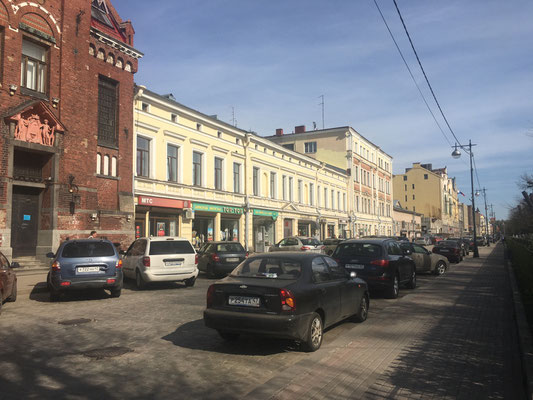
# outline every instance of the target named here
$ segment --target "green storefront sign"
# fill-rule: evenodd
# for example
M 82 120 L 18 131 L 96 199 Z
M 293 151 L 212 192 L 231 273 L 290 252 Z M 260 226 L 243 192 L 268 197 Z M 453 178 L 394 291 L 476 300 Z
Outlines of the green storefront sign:
M 231 214 L 244 214 L 244 209 L 242 208 L 217 205 L 198 203 L 193 203 L 191 208 L 195 211 L 200 211 L 211 212 Z
M 279 214 L 277 211 L 265 210 L 257 209 L 253 209 L 253 215 L 259 216 L 263 216 L 270 217 L 274 220 L 276 220 Z

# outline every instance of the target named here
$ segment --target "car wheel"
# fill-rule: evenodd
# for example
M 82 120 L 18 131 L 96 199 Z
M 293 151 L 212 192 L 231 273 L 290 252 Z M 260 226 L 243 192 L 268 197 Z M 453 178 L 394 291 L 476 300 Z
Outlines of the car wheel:
M 407 288 L 410 289 L 414 289 L 416 288 L 417 280 L 416 271 L 414 268 L 410 279 L 407 285 Z
M 439 276 L 442 275 L 446 272 L 446 265 L 444 262 L 440 261 L 441 262 L 438 262 L 435 268 L 434 274 Z
M 146 288 L 146 283 L 143 278 L 141 273 L 137 270 L 136 273 L 136 285 L 137 289 L 142 290 Z
M 361 300 L 360 305 L 358 312 L 353 316 L 353 319 L 357 322 L 363 322 L 367 319 L 369 307 L 369 299 L 367 294 L 366 293 L 362 296 Z
M 394 299 L 398 297 L 399 293 L 399 279 L 398 274 L 396 274 L 393 279 L 391 284 L 387 289 L 386 297 L 390 299 Z
M 330 256 L 333 254 L 333 250 L 328 250 L 327 255 Z
M 16 281 L 15 281 L 13 289 L 11 295 L 5 300 L 8 302 L 15 302 L 17 298 L 17 285 Z
M 322 320 L 319 314 L 313 313 L 309 326 L 308 330 L 307 339 L 304 343 L 305 350 L 309 352 L 313 352 L 319 349 L 321 345 L 323 337 L 323 325 Z
M 110 294 L 112 298 L 116 298 L 120 297 L 122 288 L 120 287 L 118 288 L 116 288 L 110 289 Z
M 196 277 L 191 277 L 193 278 L 186 279 L 184 282 L 186 287 L 193 287 L 195 283 L 196 279 Z
M 221 338 L 227 341 L 237 341 L 240 335 L 237 333 L 229 332 L 218 330 L 218 334 L 222 337 Z

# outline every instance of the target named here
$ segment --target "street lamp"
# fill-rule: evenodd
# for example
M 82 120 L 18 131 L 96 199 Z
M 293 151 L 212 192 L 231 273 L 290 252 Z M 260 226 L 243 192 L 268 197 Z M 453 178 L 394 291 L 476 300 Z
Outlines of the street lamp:
M 473 175 L 473 154 L 472 147 L 476 144 L 472 144 L 470 139 L 468 146 L 464 146 L 460 144 L 455 144 L 454 150 L 451 154 L 453 158 L 458 159 L 461 155 L 459 148 L 463 149 L 469 154 L 470 162 L 470 167 L 471 187 L 472 197 L 471 195 L 472 205 L 473 229 L 473 244 L 474 242 L 473 257 L 475 258 L 479 258 L 479 254 L 476 237 L 475 202 L 475 197 Z
M 486 188 L 482 188 L 484 189 L 478 189 L 475 196 L 479 196 L 482 192 L 484 198 L 485 210 L 485 224 L 486 234 L 487 246 L 490 247 L 489 234 L 489 228 L 488 219 L 489 217 L 488 212 L 488 208 L 486 198 Z

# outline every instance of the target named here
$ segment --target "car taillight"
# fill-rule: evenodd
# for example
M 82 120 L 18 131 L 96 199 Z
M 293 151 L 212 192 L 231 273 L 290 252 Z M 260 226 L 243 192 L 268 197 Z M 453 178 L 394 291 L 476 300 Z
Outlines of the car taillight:
M 143 266 L 148 267 L 150 267 L 151 263 L 150 262 L 150 257 L 146 256 L 144 256 L 142 260 L 143 264 Z
M 198 260 L 199 260 L 198 254 L 195 254 L 195 264 L 198 264 Z
M 207 308 L 209 308 L 211 307 L 213 303 L 213 299 L 215 288 L 214 284 L 213 286 L 212 284 L 208 289 L 206 298 Z
M 123 265 L 123 261 L 121 259 L 117 261 L 116 264 L 116 269 L 121 269 Z
M 370 262 L 372 263 L 370 264 L 384 267 L 388 267 L 389 265 L 389 260 L 385 259 L 380 259 L 378 260 L 374 260 Z
M 245 258 L 248 258 L 249 257 L 249 253 L 248 250 L 245 254 Z
M 310 250 L 311 248 L 307 246 L 302 246 L 300 250 L 303 251 Z
M 71 282 L 69 281 L 64 281 L 60 283 L 60 286 L 64 287 L 72 285 L 71 284 Z
M 285 289 L 280 289 L 280 293 L 281 309 L 283 311 L 294 311 L 295 309 L 295 301 L 294 297 L 290 291 Z
M 212 260 L 215 262 L 220 262 L 220 257 L 215 253 L 213 254 L 212 255 Z
M 56 261 L 52 263 L 52 270 L 54 271 L 58 271 L 62 268 L 60 268 L 60 263 L 57 261 Z

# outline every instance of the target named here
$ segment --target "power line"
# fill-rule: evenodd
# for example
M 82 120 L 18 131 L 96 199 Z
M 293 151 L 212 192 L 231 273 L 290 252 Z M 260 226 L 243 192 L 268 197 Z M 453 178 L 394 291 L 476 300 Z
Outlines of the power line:
M 433 89 L 426 74 L 421 62 L 408 31 L 402 16 L 397 4 L 396 0 L 393 0 L 398 14 L 410 43 L 419 65 L 422 71 L 427 84 L 437 105 L 439 110 L 451 133 L 455 139 L 457 143 L 461 143 L 455 134 L 448 121 L 437 99 Z
M 428 103 L 415 78 L 394 36 L 388 25 L 384 16 L 376 0 L 374 2 L 388 31 L 402 59 L 409 73 L 421 96 L 427 108 L 446 141 L 451 147 L 452 145 L 436 118 Z

